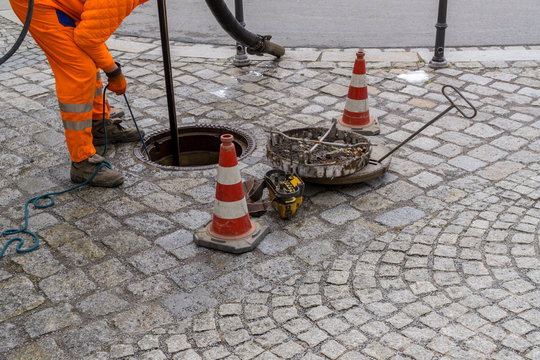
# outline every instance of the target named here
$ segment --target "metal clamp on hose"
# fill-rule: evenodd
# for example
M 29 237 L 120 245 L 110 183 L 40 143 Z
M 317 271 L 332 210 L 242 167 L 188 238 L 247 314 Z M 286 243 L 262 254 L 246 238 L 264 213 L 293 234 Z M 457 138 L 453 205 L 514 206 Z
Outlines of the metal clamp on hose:
M 254 46 L 249 47 L 246 49 L 249 54 L 253 55 L 262 56 L 265 52 L 278 58 L 284 55 L 285 51 L 283 47 L 279 45 L 269 41 L 273 37 L 270 35 L 262 35 L 256 34 L 261 40 Z
M 269 35 L 257 35 L 244 28 L 230 11 L 223 0 L 205 0 L 212 13 L 221 26 L 233 39 L 247 47 L 248 53 L 257 55 L 261 55 L 265 53 L 278 57 L 278 58 L 284 55 L 286 49 L 279 45 L 269 41 L 272 37 Z

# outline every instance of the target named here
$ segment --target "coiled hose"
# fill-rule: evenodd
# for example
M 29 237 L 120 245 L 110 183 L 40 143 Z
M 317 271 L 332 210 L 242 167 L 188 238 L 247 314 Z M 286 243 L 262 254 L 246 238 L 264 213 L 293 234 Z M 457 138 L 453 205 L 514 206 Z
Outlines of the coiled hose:
M 284 55 L 285 49 L 281 46 L 270 41 L 271 37 L 270 35 L 257 35 L 245 29 L 236 19 L 230 11 L 223 0 L 205 0 L 208 6 L 216 19 L 221 26 L 233 39 L 247 47 L 247 52 L 256 55 L 261 55 L 265 53 L 272 55 L 278 58 Z

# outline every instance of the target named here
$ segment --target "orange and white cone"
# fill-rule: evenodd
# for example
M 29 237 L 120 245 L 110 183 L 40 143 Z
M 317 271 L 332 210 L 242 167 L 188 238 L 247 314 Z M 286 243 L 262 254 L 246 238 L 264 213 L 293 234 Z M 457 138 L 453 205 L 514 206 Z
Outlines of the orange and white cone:
M 222 143 L 220 147 L 219 162 L 213 218 L 210 223 L 195 233 L 194 238 L 196 244 L 202 246 L 229 252 L 240 253 L 253 250 L 264 237 L 269 229 L 265 222 L 261 219 L 251 220 L 249 214 L 241 177 L 238 165 L 235 147 L 233 143 L 233 136 L 229 134 L 221 135 Z
M 339 118 L 339 124 L 344 127 L 352 129 L 353 131 L 363 135 L 379 135 L 380 129 L 377 119 L 370 116 L 369 111 L 366 72 L 365 53 L 359 50 L 356 54 L 357 57 L 354 64 L 353 71 L 344 111 L 343 116 Z

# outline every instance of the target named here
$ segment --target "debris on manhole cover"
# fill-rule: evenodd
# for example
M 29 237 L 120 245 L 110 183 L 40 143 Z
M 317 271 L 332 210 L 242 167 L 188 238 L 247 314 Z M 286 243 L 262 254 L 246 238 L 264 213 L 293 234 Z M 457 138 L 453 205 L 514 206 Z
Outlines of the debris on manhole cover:
M 267 145 L 267 157 L 272 165 L 287 172 L 293 172 L 304 178 L 331 178 L 347 176 L 356 172 L 368 164 L 371 152 L 371 144 L 365 137 L 352 132 L 339 130 L 334 127 L 330 129 L 311 127 L 290 130 L 282 132 L 271 131 L 270 141 Z

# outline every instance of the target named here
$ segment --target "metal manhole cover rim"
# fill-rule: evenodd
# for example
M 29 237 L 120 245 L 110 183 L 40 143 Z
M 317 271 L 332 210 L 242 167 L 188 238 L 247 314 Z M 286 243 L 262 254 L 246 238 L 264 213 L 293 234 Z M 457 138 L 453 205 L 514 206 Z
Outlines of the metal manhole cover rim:
M 254 136 L 241 129 L 226 125 L 206 124 L 192 124 L 190 125 L 186 125 L 178 126 L 178 130 L 179 136 L 184 135 L 184 132 L 191 129 L 199 131 L 206 129 L 209 130 L 220 130 L 224 133 L 230 133 L 241 136 L 246 140 L 247 146 L 241 155 L 236 158 L 239 160 L 245 158 L 251 154 L 255 149 L 255 141 Z M 191 171 L 211 169 L 218 167 L 218 163 L 209 165 L 193 166 L 172 166 L 162 165 L 148 159 L 144 150 L 143 144 L 140 141 L 135 144 L 133 149 L 135 157 L 144 163 L 161 169 L 175 171 Z M 171 129 L 165 128 L 161 129 L 155 130 L 145 135 L 144 139 L 145 143 L 156 136 L 164 134 L 168 135 Z

